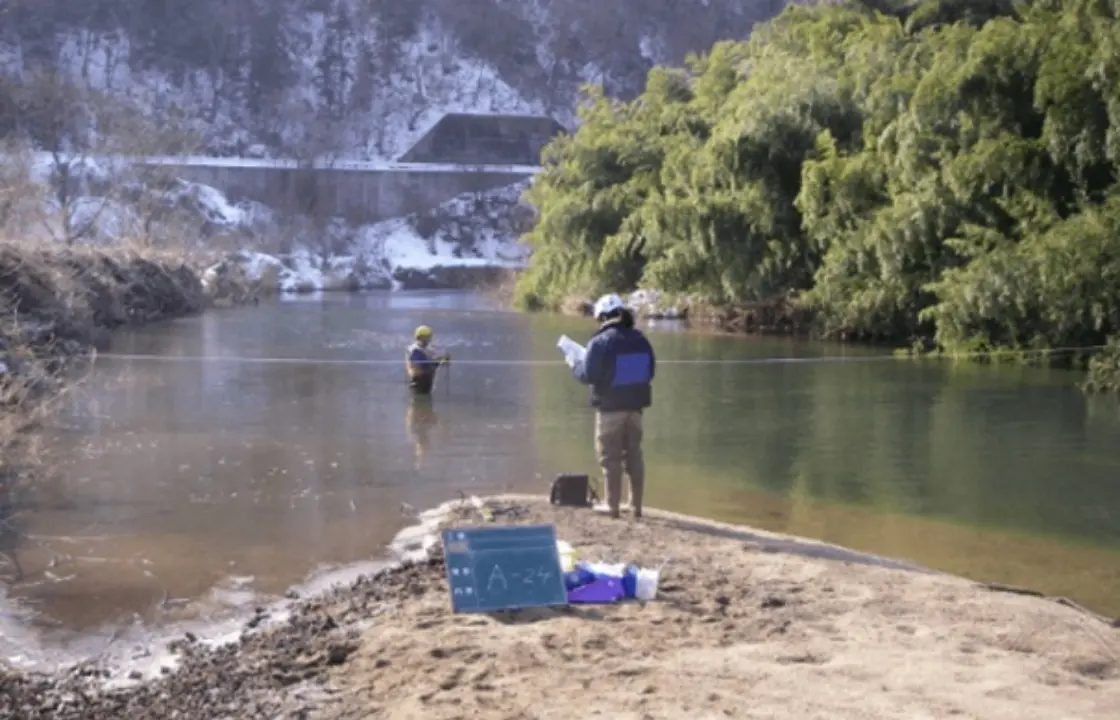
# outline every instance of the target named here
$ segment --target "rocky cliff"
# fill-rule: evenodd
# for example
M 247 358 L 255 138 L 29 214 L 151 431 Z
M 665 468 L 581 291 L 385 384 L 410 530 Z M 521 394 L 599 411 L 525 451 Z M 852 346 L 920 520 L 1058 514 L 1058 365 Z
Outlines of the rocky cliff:
M 639 91 L 652 64 L 678 62 L 690 51 L 704 50 L 718 39 L 747 36 L 753 24 L 769 18 L 783 7 L 780 0 L 309 0 L 0 0 L 0 136 L 16 128 L 44 136 L 41 123 L 27 126 L 27 109 L 18 92 L 30 73 L 46 69 L 60 73 L 85 90 L 123 99 L 160 122 L 182 122 L 197 131 L 206 152 L 235 155 L 324 154 L 373 159 L 397 157 L 447 111 L 547 113 L 571 127 L 581 84 L 600 83 L 613 95 L 624 97 Z

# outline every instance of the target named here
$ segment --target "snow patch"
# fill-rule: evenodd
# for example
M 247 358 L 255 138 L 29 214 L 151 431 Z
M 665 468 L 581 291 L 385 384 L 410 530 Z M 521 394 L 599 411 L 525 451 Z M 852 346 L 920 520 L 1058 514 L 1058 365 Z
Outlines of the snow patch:
M 360 243 L 372 254 L 380 256 L 391 271 L 406 269 L 424 270 L 439 267 L 494 267 L 523 268 L 529 257 L 529 249 L 518 241 L 517 215 L 528 211 L 519 202 L 529 180 L 484 193 L 463 193 L 432 210 L 374 224 L 363 228 Z
M 523 268 L 528 259 L 530 250 L 519 242 L 518 218 L 530 212 L 519 201 L 530 180 L 482 193 L 464 193 L 431 210 L 356 228 L 337 222 L 315 230 L 315 248 L 299 245 L 291 253 L 271 254 L 248 250 L 235 253 L 207 270 L 202 281 L 208 289 L 214 288 L 230 263 L 236 264 L 250 281 L 283 293 L 306 293 L 335 290 L 363 290 L 400 287 L 394 277 L 404 271 L 430 271 L 436 268 Z M 247 218 L 258 223 L 258 216 L 251 207 L 230 206 L 218 191 L 194 194 L 211 216 L 224 218 L 233 230 Z M 323 248 L 343 248 L 339 253 L 324 252 Z
M 181 181 L 178 186 L 179 198 L 190 197 L 206 215 L 208 221 L 229 226 L 251 226 L 255 215 L 249 203 L 238 205 L 231 204 L 223 193 L 213 187 L 196 183 Z
M 523 228 L 518 221 L 529 212 L 519 199 L 534 177 L 489 191 L 463 193 L 427 211 L 354 228 L 338 217 L 315 223 L 311 218 L 283 216 L 263 204 L 246 200 L 235 203 L 214 187 L 177 178 L 165 172 L 150 176 L 122 157 L 62 157 L 43 152 L 12 157 L 11 170 L 20 188 L 31 188 L 18 199 L 20 227 L 9 227 L 30 239 L 107 244 L 131 241 L 150 246 L 194 244 L 201 249 L 230 246 L 243 248 L 205 271 L 203 284 L 214 293 L 233 264 L 263 290 L 296 293 L 336 290 L 390 289 L 395 285 L 394 275 L 407 271 L 424 272 L 439 268 L 522 267 L 530 254 L 517 240 Z M 54 191 L 65 177 L 68 195 Z M 435 282 L 460 282 L 446 277 Z

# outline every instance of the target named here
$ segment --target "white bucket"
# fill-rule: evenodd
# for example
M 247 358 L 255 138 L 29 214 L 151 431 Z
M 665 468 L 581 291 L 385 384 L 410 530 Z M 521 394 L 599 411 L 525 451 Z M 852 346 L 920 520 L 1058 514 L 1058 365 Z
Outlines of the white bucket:
M 645 601 L 652 601 L 656 596 L 659 579 L 659 570 L 639 569 L 636 577 L 635 588 L 635 597 L 640 600 Z

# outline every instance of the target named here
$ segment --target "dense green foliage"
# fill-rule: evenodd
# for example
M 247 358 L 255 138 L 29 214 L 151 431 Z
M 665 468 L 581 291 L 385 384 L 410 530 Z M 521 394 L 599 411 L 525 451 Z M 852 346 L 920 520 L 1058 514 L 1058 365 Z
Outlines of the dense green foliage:
M 928 0 L 893 10 L 888 2 L 789 8 L 745 43 L 721 43 L 683 69 L 654 69 L 643 96 L 624 104 L 592 92 L 580 130 L 545 149 L 546 170 L 527 196 L 541 214 L 528 239 L 536 251 L 518 289 L 522 305 L 556 307 L 570 294 L 648 287 L 697 296 L 716 304 L 747 306 L 796 299 L 827 336 L 902 342 L 931 339 L 947 350 L 1098 345 L 1120 329 L 1120 57 L 1118 0 L 1052 0 L 1025 4 L 1008 1 Z

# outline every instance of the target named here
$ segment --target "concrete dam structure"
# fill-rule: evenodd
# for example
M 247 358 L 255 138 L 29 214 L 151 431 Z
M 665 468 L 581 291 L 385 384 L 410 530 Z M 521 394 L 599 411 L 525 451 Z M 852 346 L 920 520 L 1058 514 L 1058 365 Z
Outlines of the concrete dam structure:
M 291 160 L 195 157 L 183 158 L 139 158 L 133 162 L 172 167 L 178 177 L 220 189 L 234 202 L 246 199 L 260 202 L 278 210 L 321 217 L 337 216 L 354 225 L 365 224 L 431 209 L 463 193 L 479 193 L 516 183 L 540 171 L 540 149 L 563 128 L 550 117 L 446 114 L 399 162 L 386 163 L 343 161 L 305 166 Z
M 500 167 L 496 168 L 428 168 L 417 166 L 408 168 L 358 169 L 245 166 L 203 162 L 189 165 L 175 164 L 175 174 L 186 180 L 212 186 L 222 191 L 234 202 L 246 199 L 260 202 L 278 210 L 319 217 L 341 217 L 353 225 L 369 223 L 431 209 L 460 194 L 482 192 L 516 183 L 535 173 L 537 168 Z

